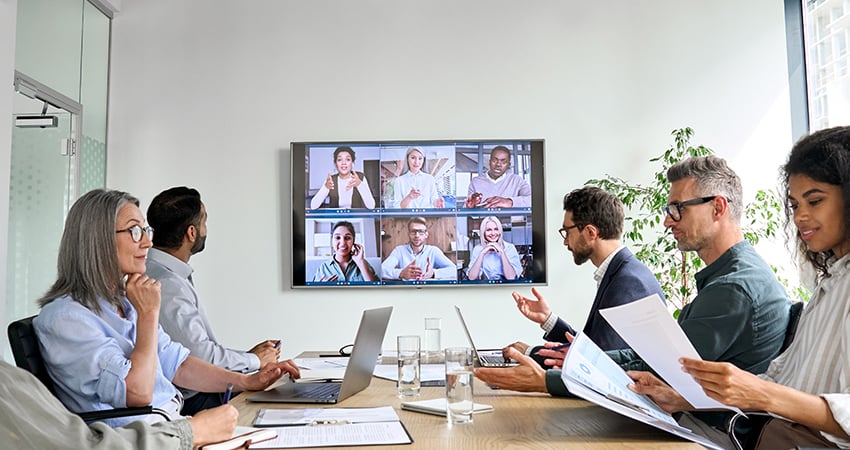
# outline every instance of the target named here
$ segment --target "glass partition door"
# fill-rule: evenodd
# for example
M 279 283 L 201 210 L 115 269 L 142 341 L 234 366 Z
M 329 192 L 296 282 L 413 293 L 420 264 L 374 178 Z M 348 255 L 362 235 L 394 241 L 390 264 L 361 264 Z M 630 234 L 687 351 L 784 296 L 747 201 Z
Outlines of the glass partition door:
M 19 318 L 34 314 L 38 311 L 35 301 L 44 294 L 55 279 L 58 248 L 64 224 L 65 215 L 75 194 L 75 144 L 79 115 L 19 92 L 15 97 L 14 104 L 10 179 L 10 199 L 7 267 L 7 316 Z M 31 121 L 33 117 L 50 118 L 46 127 L 37 126 Z

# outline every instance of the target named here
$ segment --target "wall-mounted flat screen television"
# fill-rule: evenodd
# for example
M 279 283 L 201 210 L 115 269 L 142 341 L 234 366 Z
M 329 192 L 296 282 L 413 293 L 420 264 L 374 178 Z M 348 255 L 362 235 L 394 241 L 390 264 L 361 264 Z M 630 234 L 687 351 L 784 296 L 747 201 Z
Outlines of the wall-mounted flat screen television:
M 305 142 L 291 142 L 292 170 L 292 287 L 379 286 L 405 285 L 426 286 L 468 286 L 547 283 L 544 181 L 544 139 L 508 140 Z

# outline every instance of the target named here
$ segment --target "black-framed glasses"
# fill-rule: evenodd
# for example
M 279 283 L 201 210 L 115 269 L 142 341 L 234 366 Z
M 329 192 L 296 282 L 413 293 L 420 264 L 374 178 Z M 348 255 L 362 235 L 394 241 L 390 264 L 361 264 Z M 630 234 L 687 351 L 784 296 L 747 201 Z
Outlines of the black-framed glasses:
M 670 203 L 663 208 L 663 210 L 672 220 L 677 222 L 682 219 L 682 211 L 686 206 L 697 205 L 707 203 L 715 199 L 718 196 L 714 195 L 713 196 L 709 196 L 697 198 L 681 202 L 674 202 Z
M 129 233 L 133 241 L 137 243 L 141 241 L 143 234 L 147 234 L 148 238 L 152 240 L 154 229 L 149 226 L 145 226 L 135 225 L 126 229 L 116 230 L 116 234 L 118 233 L 127 232 Z
M 569 226 L 560 228 L 558 231 L 561 236 L 563 239 L 567 239 L 568 235 L 570 229 L 574 228 L 578 228 L 580 226 L 577 224 L 576 224 Z

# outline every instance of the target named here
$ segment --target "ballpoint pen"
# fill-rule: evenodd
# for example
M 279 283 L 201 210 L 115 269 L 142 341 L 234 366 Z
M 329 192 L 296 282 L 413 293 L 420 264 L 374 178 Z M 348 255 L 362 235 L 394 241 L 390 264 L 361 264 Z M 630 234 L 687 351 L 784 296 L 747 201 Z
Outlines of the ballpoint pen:
M 536 354 L 539 355 L 540 350 L 551 350 L 558 351 L 566 349 L 570 347 L 571 343 L 565 343 L 549 348 L 544 347 L 539 350 L 538 350 Z
M 225 394 L 224 392 L 223 404 L 227 404 L 229 402 L 232 395 L 233 384 L 232 383 L 228 383 L 226 387 Z
M 274 348 L 276 349 L 280 347 L 281 345 L 282 340 L 281 342 L 281 340 L 277 340 L 273 347 Z

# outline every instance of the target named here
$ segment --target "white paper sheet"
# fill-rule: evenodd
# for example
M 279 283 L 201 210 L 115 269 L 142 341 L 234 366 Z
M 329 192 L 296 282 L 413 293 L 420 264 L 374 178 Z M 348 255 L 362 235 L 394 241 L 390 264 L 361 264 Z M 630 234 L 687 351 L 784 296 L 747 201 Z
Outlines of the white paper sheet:
M 400 421 L 365 423 L 337 425 L 296 426 L 274 428 L 278 433 L 277 438 L 250 446 L 251 449 L 266 448 L 289 448 L 312 447 L 374 445 L 403 444 L 411 443 L 411 439 Z
M 633 382 L 622 369 L 583 333 L 578 332 L 567 354 L 561 374 L 562 379 L 571 393 L 619 414 L 634 419 L 713 449 L 723 448 L 681 426 L 669 414 L 662 410 L 647 397 L 633 392 L 626 387 Z
M 321 369 L 330 369 L 339 368 L 346 369 L 349 358 L 347 357 L 326 357 L 324 358 L 297 358 L 292 361 L 300 368 L 303 369 L 312 369 L 316 370 Z
M 260 409 L 254 422 L 254 426 L 263 426 L 308 425 L 318 421 L 339 423 L 340 422 L 357 423 L 399 421 L 399 417 L 392 407 L 360 408 L 297 408 L 293 409 L 265 408 Z
M 678 324 L 673 318 L 657 294 L 624 305 L 600 310 L 601 314 L 617 332 L 642 359 L 672 387 L 697 409 L 727 409 L 740 412 L 737 408 L 729 407 L 707 396 L 698 383 L 688 374 L 682 371 L 678 359 L 683 357 L 697 359 L 702 359 Z

